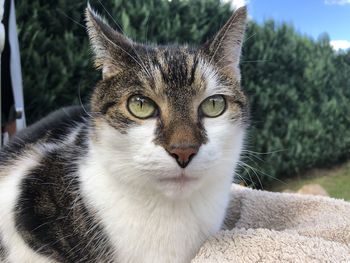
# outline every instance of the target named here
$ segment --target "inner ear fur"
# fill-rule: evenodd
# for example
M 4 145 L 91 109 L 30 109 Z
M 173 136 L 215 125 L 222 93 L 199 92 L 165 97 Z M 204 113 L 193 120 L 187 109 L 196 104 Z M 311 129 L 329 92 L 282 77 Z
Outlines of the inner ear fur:
M 234 73 L 239 72 L 239 65 L 242 47 L 246 25 L 247 17 L 247 9 L 245 6 L 236 10 L 222 28 L 218 32 L 215 36 L 204 44 L 201 50 L 208 58 L 210 62 L 216 63 L 219 68 L 229 73 Z

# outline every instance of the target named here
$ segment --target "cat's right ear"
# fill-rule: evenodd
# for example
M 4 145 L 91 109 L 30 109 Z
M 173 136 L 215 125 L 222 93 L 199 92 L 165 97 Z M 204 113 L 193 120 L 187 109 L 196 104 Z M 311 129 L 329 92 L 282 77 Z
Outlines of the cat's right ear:
M 85 13 L 87 29 L 91 44 L 95 57 L 95 64 L 97 68 L 102 69 L 103 78 L 107 78 L 116 74 L 120 71 L 126 66 L 127 60 L 125 57 L 132 52 L 132 47 L 133 43 L 130 39 L 118 32 L 112 28 L 105 22 L 103 18 L 98 15 L 91 7 L 89 3 Z
M 247 18 L 247 8 L 244 6 L 236 10 L 226 23 L 213 38 L 203 45 L 202 52 L 209 57 L 210 62 L 215 62 L 219 67 L 223 71 L 230 75 L 234 74 L 236 77 L 239 76 L 239 65 L 244 34 L 246 26 Z

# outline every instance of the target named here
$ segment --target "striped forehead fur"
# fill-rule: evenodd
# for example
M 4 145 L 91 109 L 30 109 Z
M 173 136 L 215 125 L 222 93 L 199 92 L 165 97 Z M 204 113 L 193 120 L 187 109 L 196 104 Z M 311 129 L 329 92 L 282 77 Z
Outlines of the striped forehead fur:
M 180 78 L 184 83 L 176 83 L 183 86 L 189 85 L 197 93 L 207 90 L 209 91 L 208 93 L 227 95 L 232 95 L 232 87 L 229 85 L 225 86 L 224 83 L 220 84 L 219 72 L 203 58 L 199 57 L 197 54 L 193 54 L 184 49 L 179 49 L 181 53 L 180 60 L 178 55 L 177 58 L 176 73 L 173 68 L 169 65 L 174 62 L 174 57 L 170 56 L 170 59 L 164 56 L 163 52 L 157 52 L 156 60 L 153 60 L 149 66 L 148 64 L 152 77 L 152 84 L 151 86 L 149 80 L 146 75 L 140 74 L 139 76 L 142 81 L 145 88 L 150 89 L 156 93 L 161 94 L 167 89 L 167 83 L 170 79 L 170 75 L 177 75 L 176 80 L 180 82 Z
M 167 63 L 172 62 L 172 58 L 176 58 L 179 56 L 184 56 L 184 60 L 188 63 L 183 64 L 188 66 L 190 71 L 191 64 L 195 62 L 193 59 L 193 53 L 197 53 L 199 58 L 207 52 L 209 64 L 213 66 L 218 50 L 222 46 L 226 49 L 225 44 L 228 45 L 222 39 L 212 54 L 210 53 L 213 48 L 212 46 L 205 47 L 208 51 L 198 50 L 192 50 L 186 46 L 181 46 L 176 48 L 170 47 L 153 48 L 153 47 L 137 44 L 127 37 L 119 33 L 111 28 L 103 17 L 99 15 L 88 5 L 86 12 L 87 27 L 93 50 L 95 54 L 95 62 L 96 66 L 102 68 L 105 74 L 105 65 L 112 67 L 115 72 L 116 73 L 123 69 L 120 64 L 126 65 L 121 57 L 115 57 L 116 54 L 111 51 L 118 51 L 134 61 L 146 75 L 150 75 L 149 67 L 152 67 L 152 63 L 149 52 L 155 50 L 156 60 L 163 69 L 168 67 Z M 216 67 L 220 67 L 223 73 L 228 65 L 222 67 L 222 60 L 229 59 L 226 55 L 215 61 L 217 62 Z M 240 74 L 238 69 L 234 69 L 235 73 L 236 73 L 234 77 L 240 80 Z M 231 28 L 225 24 L 226 29 L 223 37 L 231 35 L 226 31 Z M 234 33 L 239 37 L 239 34 L 242 34 L 241 29 Z M 213 43 L 217 42 L 217 37 L 215 37 Z M 167 52 L 172 49 L 176 52 Z M 235 59 L 237 64 L 239 57 Z M 236 14 L 237 17 L 242 11 Z M 238 38 L 237 42 L 241 42 Z

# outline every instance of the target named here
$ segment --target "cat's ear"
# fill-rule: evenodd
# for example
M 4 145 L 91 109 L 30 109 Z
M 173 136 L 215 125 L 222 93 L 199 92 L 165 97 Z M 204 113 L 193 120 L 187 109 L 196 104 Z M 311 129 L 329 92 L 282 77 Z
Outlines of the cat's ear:
M 211 62 L 217 63 L 218 67 L 230 73 L 239 73 L 239 63 L 246 25 L 247 19 L 247 9 L 245 6 L 236 10 L 226 23 L 212 39 L 205 43 L 201 50 L 201 51 L 205 53 Z
M 105 78 L 116 74 L 120 71 L 126 66 L 126 62 L 125 57 L 129 52 L 132 48 L 133 43 L 130 39 L 118 32 L 112 28 L 93 10 L 89 4 L 85 11 L 87 29 L 91 44 L 95 57 L 95 64 L 97 68 L 102 69 L 103 78 Z

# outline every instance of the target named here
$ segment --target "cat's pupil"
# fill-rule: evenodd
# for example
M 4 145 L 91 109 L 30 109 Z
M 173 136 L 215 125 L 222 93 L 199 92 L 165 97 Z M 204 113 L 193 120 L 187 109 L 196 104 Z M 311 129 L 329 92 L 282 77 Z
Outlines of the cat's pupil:
M 142 110 L 143 107 L 143 100 L 141 99 L 139 99 L 139 105 Z

